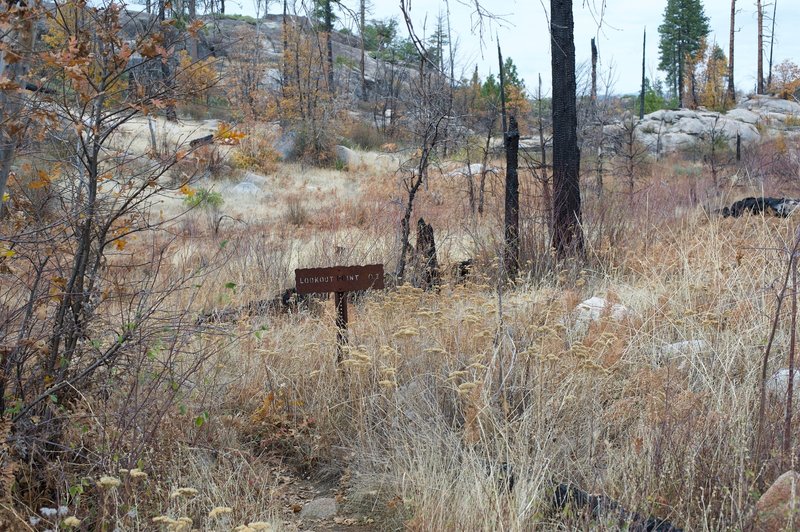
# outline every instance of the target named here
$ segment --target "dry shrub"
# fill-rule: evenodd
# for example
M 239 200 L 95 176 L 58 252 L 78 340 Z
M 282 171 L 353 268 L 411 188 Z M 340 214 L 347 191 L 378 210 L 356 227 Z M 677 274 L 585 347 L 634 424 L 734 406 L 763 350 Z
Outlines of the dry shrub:
M 290 195 L 285 198 L 286 209 L 284 213 L 284 218 L 286 222 L 296 226 L 302 226 L 309 222 L 309 213 L 303 199 L 296 195 Z
M 373 125 L 359 120 L 352 120 L 343 128 L 342 135 L 351 144 L 363 150 L 376 151 L 380 149 L 385 144 L 386 140 L 385 136 Z
M 258 172 L 264 174 L 272 174 L 276 172 L 280 158 L 280 155 L 275 148 L 276 137 L 276 133 L 272 130 L 264 128 L 257 128 L 247 134 L 239 143 L 237 147 L 231 155 L 231 161 L 234 167 Z

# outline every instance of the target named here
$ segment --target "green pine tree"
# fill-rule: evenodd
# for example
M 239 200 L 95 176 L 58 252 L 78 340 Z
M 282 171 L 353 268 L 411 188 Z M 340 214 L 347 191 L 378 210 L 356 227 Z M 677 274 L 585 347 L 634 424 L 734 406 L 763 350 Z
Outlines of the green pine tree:
M 702 0 L 668 0 L 664 13 L 664 21 L 658 29 L 660 35 L 659 50 L 659 69 L 667 73 L 666 78 L 673 96 L 677 97 L 679 104 L 683 107 L 683 88 L 686 75 L 685 68 L 687 58 L 695 55 L 701 47 L 701 41 L 710 33 L 709 20 L 704 11 Z

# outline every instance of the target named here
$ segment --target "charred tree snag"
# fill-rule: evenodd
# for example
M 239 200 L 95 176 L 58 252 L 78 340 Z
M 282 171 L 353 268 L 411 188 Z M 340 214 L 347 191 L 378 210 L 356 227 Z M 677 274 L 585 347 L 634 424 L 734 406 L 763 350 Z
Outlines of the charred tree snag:
M 551 0 L 551 40 L 553 143 L 553 176 L 554 198 L 553 213 L 554 217 L 553 238 L 553 246 L 560 257 L 583 250 L 583 237 L 581 225 L 581 202 L 579 178 L 580 162 L 580 154 L 577 142 L 577 125 L 574 26 L 571 0 Z
M 439 284 L 439 270 L 436 252 L 436 248 L 433 228 L 431 224 L 426 223 L 423 218 L 419 218 L 417 226 L 416 257 L 418 265 L 419 277 L 419 284 L 422 289 L 429 290 Z
M 520 136 L 516 117 L 512 115 L 509 120 L 509 129 L 505 136 L 506 156 L 505 218 L 505 238 L 504 261 L 506 274 L 511 281 L 516 277 L 519 266 L 519 190 L 518 167 L 518 153 Z

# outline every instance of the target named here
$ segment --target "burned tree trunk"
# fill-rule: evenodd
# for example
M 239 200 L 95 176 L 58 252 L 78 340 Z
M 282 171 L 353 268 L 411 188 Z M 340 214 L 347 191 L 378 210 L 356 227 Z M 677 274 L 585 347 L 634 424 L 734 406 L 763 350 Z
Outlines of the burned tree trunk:
M 361 97 L 362 101 L 367 101 L 368 97 L 367 90 L 367 85 L 365 71 L 365 41 L 364 36 L 365 28 L 366 0 L 361 0 L 360 3 L 359 24 L 360 38 L 360 65 L 361 87 Z
M 580 154 L 577 142 L 577 116 L 574 37 L 573 33 L 574 25 L 571 0 L 551 0 L 551 36 L 553 147 L 554 226 L 553 231 L 553 245 L 560 257 L 583 249 L 583 237 L 581 225 L 581 202 L 579 176 L 580 164 Z
M 729 62 L 728 69 L 728 81 L 727 96 L 731 103 L 735 103 L 736 99 L 734 81 L 734 45 L 735 27 L 736 5 L 736 0 L 731 0 L 730 28 L 729 37 L 729 54 L 728 58 Z
M 174 100 L 174 95 L 175 81 L 172 74 L 172 68 L 169 59 L 161 61 L 161 80 L 165 87 L 165 93 L 167 96 L 167 102 L 165 108 L 165 116 L 168 121 L 177 122 L 177 113 Z M 159 6 L 158 18 L 163 24 L 166 20 L 166 9 L 167 5 L 165 1 L 160 1 Z
M 763 58 L 763 9 L 762 0 L 757 0 L 757 47 L 758 51 L 757 62 L 757 94 L 764 94 Z
M 519 191 L 518 168 L 518 153 L 520 136 L 516 118 L 513 114 L 509 120 L 509 130 L 505 136 L 506 156 L 505 220 L 505 237 L 504 260 L 506 274 L 511 281 L 516 277 L 519 266 Z
M 323 5 L 324 9 L 324 21 L 326 36 L 326 50 L 327 72 L 328 91 L 333 94 L 334 90 L 333 50 L 332 45 L 333 19 L 331 1 L 332 0 L 325 0 Z
M 639 116 L 640 120 L 643 119 L 645 111 L 646 83 L 646 27 L 643 34 L 643 50 L 642 67 L 641 86 L 640 107 L 639 112 Z
M 595 38 L 591 38 L 591 91 L 590 95 L 591 101 L 593 108 L 593 112 L 596 104 L 597 96 L 597 71 L 598 53 L 596 45 Z
M 418 287 L 428 290 L 439 284 L 439 270 L 433 229 L 431 225 L 425 222 L 423 218 L 419 218 L 417 226 L 417 236 L 415 252 L 418 269 Z
M 540 168 L 541 168 L 542 198 L 546 214 L 547 227 L 550 232 L 553 225 L 552 206 L 553 204 L 549 177 L 547 167 L 547 149 L 544 132 L 544 126 L 542 102 L 542 87 L 541 76 L 539 73 L 538 80 L 538 90 L 537 94 L 538 110 L 538 123 L 539 147 L 541 155 Z

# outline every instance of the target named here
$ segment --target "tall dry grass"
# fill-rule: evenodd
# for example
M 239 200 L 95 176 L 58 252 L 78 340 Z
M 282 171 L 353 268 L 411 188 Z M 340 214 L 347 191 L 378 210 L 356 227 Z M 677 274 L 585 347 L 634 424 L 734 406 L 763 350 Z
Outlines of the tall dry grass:
M 28 511 L 69 500 L 78 516 L 97 511 L 122 529 L 152 529 L 154 517 L 166 516 L 160 525 L 180 530 L 179 517 L 189 517 L 194 528 L 214 530 L 262 520 L 282 529 L 294 492 L 285 477 L 335 485 L 343 512 L 378 530 L 540 530 L 616 527 L 616 522 L 589 521 L 580 513 L 555 514 L 550 505 L 554 486 L 564 481 L 612 497 L 631 510 L 668 519 L 688 530 L 745 529 L 757 497 L 780 472 L 781 399 L 771 396 L 767 407 L 765 461 L 753 461 L 761 357 L 775 307 L 775 284 L 785 266 L 779 248 L 792 239 L 797 221 L 756 217 L 722 220 L 705 209 L 717 195 L 698 201 L 696 182 L 669 175 L 667 166 L 658 166 L 633 201 L 611 188 L 602 198 L 585 198 L 586 259 L 558 263 L 549 252 L 543 214 L 536 210 L 540 197 L 532 186 L 526 200 L 524 274 L 515 286 L 498 286 L 495 264 L 500 238 L 496 219 L 463 217 L 458 193 L 443 186 L 440 195 L 424 195 L 418 211 L 436 226 L 442 263 L 470 256 L 478 259 L 478 271 L 470 283 L 427 293 L 407 286 L 359 295 L 352 308 L 348 347 L 341 368 L 335 365 L 333 304 L 323 301 L 296 314 L 240 317 L 233 323 L 211 325 L 196 342 L 207 342 L 214 354 L 181 390 L 181 400 L 150 440 L 139 466 L 148 476 L 135 482 L 112 461 L 93 471 L 81 501 L 70 495 L 75 482 L 66 468 L 62 490 L 49 501 L 25 501 Z M 191 305 L 198 312 L 271 297 L 291 284 L 293 269 L 299 266 L 392 261 L 398 252 L 392 224 L 391 195 L 377 185 L 364 184 L 361 200 L 331 198 L 350 217 L 326 211 L 302 224 L 225 226 L 216 234 L 177 236 L 171 266 L 176 271 L 203 271 L 202 283 L 174 296 L 173 304 Z M 578 323 L 573 308 L 592 295 L 629 308 L 628 317 L 618 322 L 608 313 L 594 323 Z M 784 367 L 789 338 L 786 315 L 778 331 L 769 373 Z M 97 488 L 95 479 L 104 473 L 119 477 L 120 487 Z M 699 349 L 669 349 L 664 346 L 687 340 L 703 341 Z M 182 486 L 197 489 L 197 494 L 171 496 Z M 211 514 L 215 507 L 230 507 L 232 512 Z M 125 399 L 109 389 L 111 402 Z

